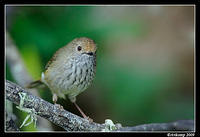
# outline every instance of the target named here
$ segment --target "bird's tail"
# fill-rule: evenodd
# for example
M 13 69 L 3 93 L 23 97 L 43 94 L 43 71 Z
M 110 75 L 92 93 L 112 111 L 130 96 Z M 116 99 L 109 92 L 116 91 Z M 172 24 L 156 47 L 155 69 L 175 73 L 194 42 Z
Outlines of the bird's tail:
M 25 87 L 27 88 L 34 88 L 39 87 L 43 85 L 44 85 L 41 80 L 38 80 L 34 81 L 30 83 Z

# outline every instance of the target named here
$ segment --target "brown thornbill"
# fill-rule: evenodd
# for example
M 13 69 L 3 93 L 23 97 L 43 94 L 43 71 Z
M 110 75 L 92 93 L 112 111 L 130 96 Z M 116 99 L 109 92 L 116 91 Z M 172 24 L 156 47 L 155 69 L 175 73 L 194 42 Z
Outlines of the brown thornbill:
M 97 48 L 96 45 L 93 40 L 90 39 L 85 37 L 80 37 L 82 38 L 77 38 L 75 39 L 65 46 L 56 51 L 56 52 L 51 59 L 47 64 L 44 72 L 42 72 L 40 80 L 35 81 L 31 83 L 26 87 L 31 88 L 33 88 L 38 86 L 42 84 L 44 84 L 49 87 L 49 88 L 52 92 L 53 96 L 53 101 L 56 105 L 57 97 L 64 98 L 65 100 L 65 95 L 67 95 L 71 102 L 74 103 L 77 108 L 80 112 L 84 118 L 91 120 L 83 112 L 78 106 L 76 103 L 76 96 L 80 94 L 82 92 L 87 89 L 92 82 L 95 76 L 96 70 L 96 52 Z

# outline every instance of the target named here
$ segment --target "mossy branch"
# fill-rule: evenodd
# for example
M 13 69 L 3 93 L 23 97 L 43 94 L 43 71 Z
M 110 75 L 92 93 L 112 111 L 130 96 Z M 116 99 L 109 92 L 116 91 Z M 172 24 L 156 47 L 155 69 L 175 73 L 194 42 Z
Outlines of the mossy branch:
M 93 122 L 90 123 L 89 121 L 69 112 L 54 105 L 38 97 L 33 95 L 25 89 L 14 83 L 8 80 L 6 80 L 6 98 L 12 102 L 18 105 L 20 104 L 20 98 L 19 93 L 26 93 L 27 95 L 28 100 L 24 100 L 23 107 L 33 109 L 37 112 L 37 115 L 42 117 L 61 127 L 67 131 L 106 131 L 105 128 L 106 128 L 106 124 L 101 124 Z M 167 123 L 159 123 L 147 124 L 130 127 L 118 127 L 113 131 L 178 131 L 194 131 L 194 121 L 192 120 L 180 120 L 175 122 Z
M 12 82 L 7 80 L 6 83 L 6 98 L 12 102 L 18 105 L 19 105 L 20 101 L 20 98 L 19 93 L 26 93 L 28 100 L 25 100 L 23 104 L 23 107 L 32 109 L 34 108 L 37 113 L 38 111 L 38 115 L 44 118 L 61 127 L 68 131 L 99 131 L 104 128 L 104 126 L 100 124 L 94 123 L 95 122 L 90 123 L 85 119 L 82 118 L 56 106 L 38 97 L 33 95 L 25 89 L 16 84 L 15 84 Z

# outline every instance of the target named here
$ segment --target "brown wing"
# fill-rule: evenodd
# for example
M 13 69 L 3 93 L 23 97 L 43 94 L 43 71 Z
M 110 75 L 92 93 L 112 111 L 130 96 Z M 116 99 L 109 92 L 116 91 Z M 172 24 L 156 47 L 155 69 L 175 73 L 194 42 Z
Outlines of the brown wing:
M 64 55 L 66 53 L 67 55 L 66 49 L 67 45 L 69 45 L 68 43 L 66 46 L 62 47 L 56 51 L 56 52 L 53 56 L 48 62 L 45 67 L 45 71 L 46 70 L 50 67 L 48 66 L 52 66 L 50 65 L 55 61 L 56 61 L 59 56 L 60 55 Z
M 55 61 L 59 53 L 61 48 L 60 49 L 56 51 L 56 52 L 53 56 L 48 62 L 45 67 L 45 70 L 47 70 L 50 65 Z

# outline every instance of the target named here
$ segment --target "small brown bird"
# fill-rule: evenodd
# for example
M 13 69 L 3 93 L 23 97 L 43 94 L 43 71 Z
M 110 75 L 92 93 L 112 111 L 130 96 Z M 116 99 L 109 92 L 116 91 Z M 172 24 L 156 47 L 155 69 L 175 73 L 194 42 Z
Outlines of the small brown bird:
M 57 97 L 64 98 L 65 100 L 65 95 L 67 95 L 71 102 L 74 103 L 77 108 L 80 112 L 84 118 L 89 119 L 78 106 L 76 103 L 76 96 L 78 95 L 86 89 L 87 89 L 92 82 L 95 76 L 96 70 L 96 52 L 97 48 L 96 45 L 93 40 L 90 39 L 85 37 L 80 37 L 82 38 L 77 38 L 70 42 L 70 43 L 63 47 L 58 50 L 47 64 L 44 72 L 42 72 L 40 80 L 35 81 L 31 83 L 26 87 L 31 88 L 33 88 L 41 85 L 44 84 L 49 87 L 49 88 L 52 92 L 53 96 L 53 101 L 56 105 Z

